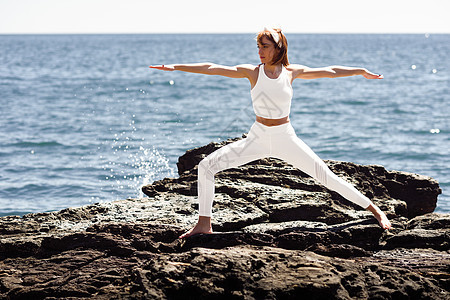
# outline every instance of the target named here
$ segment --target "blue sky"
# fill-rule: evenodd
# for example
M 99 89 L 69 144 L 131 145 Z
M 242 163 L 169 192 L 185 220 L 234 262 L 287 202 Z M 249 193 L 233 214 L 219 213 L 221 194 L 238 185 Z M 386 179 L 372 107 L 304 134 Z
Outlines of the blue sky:
M 24 0 L 0 0 L 0 34 L 8 33 L 224 33 L 250 33 L 259 31 L 265 25 L 279 25 L 287 33 L 450 33 L 450 0 L 379 0 L 375 1 L 355 0 L 312 0 L 308 1 L 296 0 L 257 1 L 233 0 L 220 1 L 204 0 L 157 0 Z

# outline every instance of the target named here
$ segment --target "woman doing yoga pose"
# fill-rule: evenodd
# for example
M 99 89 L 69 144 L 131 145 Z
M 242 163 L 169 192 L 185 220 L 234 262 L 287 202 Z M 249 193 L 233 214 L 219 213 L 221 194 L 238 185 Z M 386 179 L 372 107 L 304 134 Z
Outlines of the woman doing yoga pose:
M 332 66 L 320 68 L 311 68 L 303 65 L 289 64 L 287 54 L 287 39 L 280 29 L 265 28 L 257 35 L 257 42 L 261 64 L 257 66 L 247 64 L 234 66 L 226 66 L 209 63 L 161 65 L 149 67 L 156 69 L 168 71 L 176 70 L 211 75 L 219 75 L 234 78 L 247 78 L 251 85 L 251 96 L 256 119 L 246 138 L 237 141 L 222 147 L 209 155 L 198 164 L 198 188 L 199 216 L 198 223 L 191 229 L 179 238 L 184 238 L 201 233 L 212 233 L 211 220 L 214 195 L 214 175 L 218 172 L 229 168 L 233 168 L 261 158 L 272 157 L 281 159 L 308 174 L 329 189 L 337 192 L 345 198 L 372 212 L 383 229 L 391 229 L 391 223 L 380 209 L 352 185 L 334 174 L 318 156 L 297 136 L 289 120 L 290 107 L 293 93 L 292 82 L 296 79 L 334 78 L 339 77 L 361 75 L 368 79 L 383 79 L 382 75 L 375 74 L 364 68 L 357 68 L 338 66 Z

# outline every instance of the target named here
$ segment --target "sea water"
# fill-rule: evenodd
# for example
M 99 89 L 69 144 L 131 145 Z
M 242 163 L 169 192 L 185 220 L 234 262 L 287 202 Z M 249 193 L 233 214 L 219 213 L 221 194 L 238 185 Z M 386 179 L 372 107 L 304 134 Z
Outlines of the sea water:
M 0 35 L 0 216 L 48 211 L 94 203 L 142 196 L 140 187 L 163 177 L 177 177 L 176 161 L 185 151 L 211 142 L 239 136 L 248 131 L 254 120 L 250 96 L 250 85 L 247 80 L 148 69 L 148 65 L 178 63 L 211 62 L 226 65 L 259 64 L 254 34 L 174 35 Z M 430 176 L 438 180 L 443 191 L 438 200 L 437 212 L 450 212 L 450 175 L 448 171 L 450 142 L 449 110 L 450 92 L 450 35 L 288 34 L 290 62 L 315 67 L 334 65 L 360 66 L 385 76 L 384 80 L 368 80 L 360 76 L 334 79 L 296 80 L 293 85 L 294 95 L 291 112 L 291 122 L 297 133 L 321 158 L 382 165 L 389 170 L 398 170 Z

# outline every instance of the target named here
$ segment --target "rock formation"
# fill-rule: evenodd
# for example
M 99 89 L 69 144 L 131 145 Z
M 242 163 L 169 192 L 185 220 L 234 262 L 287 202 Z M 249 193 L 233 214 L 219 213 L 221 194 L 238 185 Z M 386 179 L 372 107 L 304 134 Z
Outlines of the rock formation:
M 167 178 L 143 187 L 146 198 L 95 204 L 78 208 L 70 208 L 57 212 L 29 214 L 22 217 L 12 216 L 0 218 L 0 298 L 19 299 L 213 299 L 450 299 L 450 215 L 433 213 L 440 190 L 438 183 L 430 177 L 398 171 L 388 171 L 380 165 L 365 166 L 346 162 L 326 161 L 333 171 L 352 183 L 384 210 L 393 223 L 393 230 L 383 231 L 369 212 L 365 211 L 325 188 L 300 171 L 276 159 L 265 159 L 218 173 L 216 177 L 216 196 L 213 209 L 213 234 L 196 236 L 181 241 L 177 237 L 197 221 L 196 165 L 204 157 L 230 140 L 190 150 L 178 159 L 179 178 Z

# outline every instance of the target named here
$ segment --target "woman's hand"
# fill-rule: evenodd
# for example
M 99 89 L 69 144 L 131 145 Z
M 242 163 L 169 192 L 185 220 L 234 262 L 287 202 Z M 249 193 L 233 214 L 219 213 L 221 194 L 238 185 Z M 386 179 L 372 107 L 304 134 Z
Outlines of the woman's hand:
M 150 68 L 166 71 L 174 71 L 175 69 L 173 65 L 158 65 L 154 66 L 149 66 L 149 68 Z
M 369 71 L 365 69 L 364 71 L 365 71 L 362 75 L 367 79 L 383 79 L 384 77 L 384 76 L 380 74 L 376 74 Z

